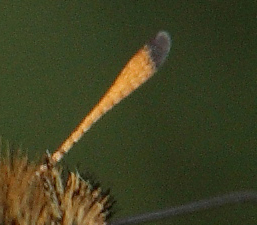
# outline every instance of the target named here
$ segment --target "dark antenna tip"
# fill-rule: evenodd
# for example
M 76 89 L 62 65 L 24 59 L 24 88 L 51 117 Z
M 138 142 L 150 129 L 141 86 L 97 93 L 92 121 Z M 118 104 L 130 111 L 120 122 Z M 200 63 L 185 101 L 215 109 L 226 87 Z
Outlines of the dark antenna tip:
M 160 67 L 165 60 L 170 50 L 171 44 L 171 39 L 169 34 L 165 31 L 159 31 L 156 36 L 147 43 L 147 47 L 148 46 L 150 50 L 150 54 L 152 59 L 155 64 L 157 69 Z

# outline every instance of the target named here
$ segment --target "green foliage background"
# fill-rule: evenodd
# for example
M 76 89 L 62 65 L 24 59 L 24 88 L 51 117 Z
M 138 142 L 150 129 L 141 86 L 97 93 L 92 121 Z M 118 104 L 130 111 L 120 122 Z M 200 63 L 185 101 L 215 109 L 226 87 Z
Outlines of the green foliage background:
M 130 57 L 151 37 L 159 30 L 167 30 L 172 36 L 173 44 L 168 60 L 156 75 L 146 84 L 104 117 L 91 130 L 74 148 L 64 160 L 74 169 L 79 168 L 80 172 L 90 171 L 97 180 L 101 181 L 103 187 L 110 188 L 117 202 L 115 218 L 127 216 L 186 203 L 236 190 L 256 190 L 257 158 L 257 147 L 256 61 L 256 11 L 257 5 L 255 1 L 89 1 L 0 1 L 0 134 L 16 143 L 22 143 L 32 158 L 44 154 L 46 149 L 52 151 L 57 147 L 98 100 Z M 224 207 L 216 210 L 178 217 L 152 224 L 257 224 L 257 207 L 249 204 Z

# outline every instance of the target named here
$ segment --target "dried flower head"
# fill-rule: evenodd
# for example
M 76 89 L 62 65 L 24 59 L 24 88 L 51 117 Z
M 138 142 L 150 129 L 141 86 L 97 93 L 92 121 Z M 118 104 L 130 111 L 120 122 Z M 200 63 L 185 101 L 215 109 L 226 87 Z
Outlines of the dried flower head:
M 106 224 L 106 220 L 110 214 L 109 210 L 112 204 L 109 195 L 103 193 L 100 187 L 94 187 L 87 181 L 83 180 L 79 174 L 70 172 L 66 181 L 63 180 L 62 172 L 60 168 L 48 166 L 46 171 L 38 176 L 37 173 L 40 164 L 29 162 L 27 155 L 21 154 L 21 151 L 15 151 L 11 153 L 9 147 L 5 151 L 5 156 L 1 158 L 0 163 L 0 224 L 65 224 L 69 225 L 76 224 L 80 225 L 99 224 Z

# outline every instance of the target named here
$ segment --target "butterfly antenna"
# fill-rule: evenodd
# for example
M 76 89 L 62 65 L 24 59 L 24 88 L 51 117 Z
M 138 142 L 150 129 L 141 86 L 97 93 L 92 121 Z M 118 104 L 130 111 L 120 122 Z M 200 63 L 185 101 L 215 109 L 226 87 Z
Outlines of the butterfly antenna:
M 111 109 L 117 104 L 150 78 L 158 69 L 162 65 L 166 58 L 168 54 L 170 49 L 171 43 L 170 37 L 168 33 L 164 31 L 159 31 L 156 36 L 143 46 L 130 60 L 119 74 L 114 82 L 101 99 L 83 120 L 79 124 L 70 135 L 59 147 L 52 155 L 50 159 L 51 165 L 54 165 L 62 159 L 65 153 L 67 153 L 72 147 L 83 135 L 83 134 L 89 130 L 93 123 L 100 119 L 103 115 Z M 41 170 L 47 169 L 45 165 L 42 165 Z

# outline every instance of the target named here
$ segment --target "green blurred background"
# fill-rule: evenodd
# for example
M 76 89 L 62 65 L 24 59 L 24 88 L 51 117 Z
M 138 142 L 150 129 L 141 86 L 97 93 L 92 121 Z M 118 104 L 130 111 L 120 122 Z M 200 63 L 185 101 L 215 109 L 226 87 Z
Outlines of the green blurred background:
M 32 158 L 42 156 L 47 148 L 52 152 L 63 141 L 106 90 L 127 61 L 145 42 L 160 30 L 167 30 L 172 36 L 173 44 L 169 57 L 161 69 L 151 80 L 100 120 L 73 149 L 66 157 L 65 161 L 73 171 L 78 167 L 81 174 L 88 170 L 105 189 L 109 188 L 117 202 L 114 219 L 173 206 L 237 190 L 257 190 L 257 147 L 256 60 L 257 43 L 256 38 L 257 22 L 256 1 L 91 1 L 0 1 L 0 133 L 4 138 L 16 143 L 22 143 Z M 250 204 L 225 207 L 147 224 L 257 224 L 257 207 Z

